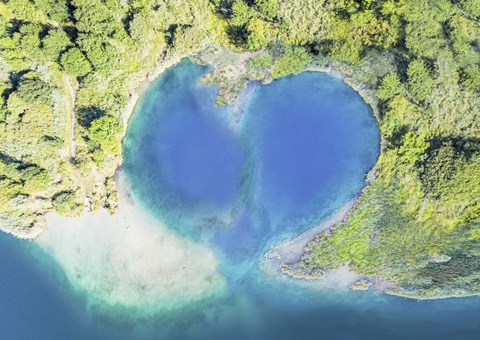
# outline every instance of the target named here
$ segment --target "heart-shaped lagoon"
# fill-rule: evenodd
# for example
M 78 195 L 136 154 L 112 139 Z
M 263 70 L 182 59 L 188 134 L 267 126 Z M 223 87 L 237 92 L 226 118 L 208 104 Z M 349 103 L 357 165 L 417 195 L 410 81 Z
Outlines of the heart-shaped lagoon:
M 310 72 L 284 78 L 267 85 L 255 84 L 242 108 L 242 118 L 237 120 L 231 107 L 214 107 L 218 88 L 200 85 L 198 81 L 208 71 L 208 67 L 196 65 L 187 60 L 168 70 L 152 84 L 138 105 L 129 125 L 125 141 L 125 160 L 124 169 L 134 194 L 149 211 L 182 236 L 209 244 L 229 263 L 254 261 L 274 242 L 300 233 L 314 226 L 357 194 L 364 183 L 365 175 L 375 162 L 379 151 L 379 134 L 370 110 L 358 94 L 340 80 L 325 74 Z

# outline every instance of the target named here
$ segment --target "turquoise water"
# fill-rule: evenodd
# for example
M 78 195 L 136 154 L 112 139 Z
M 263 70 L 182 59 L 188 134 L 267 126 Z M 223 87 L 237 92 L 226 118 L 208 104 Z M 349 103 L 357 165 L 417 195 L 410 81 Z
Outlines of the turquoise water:
M 307 73 L 279 80 L 265 86 L 256 85 L 242 111 L 242 118 L 237 122 L 231 108 L 213 108 L 217 88 L 200 86 L 197 81 L 209 69 L 185 61 L 168 71 L 152 84 L 137 107 L 126 136 L 124 171 L 136 197 L 150 212 L 179 235 L 199 241 L 214 249 L 228 287 L 220 296 L 168 314 L 133 320 L 128 313 L 99 312 L 84 294 L 73 291 L 58 266 L 30 243 L 14 239 L 6 234 L 0 234 L 0 339 L 370 339 L 478 339 L 480 332 L 480 298 L 472 298 L 422 302 L 372 293 L 331 291 L 312 284 L 279 279 L 263 273 L 258 264 L 265 251 L 278 241 L 311 228 L 358 193 L 364 182 L 365 173 L 374 165 L 378 155 L 378 132 L 368 108 L 357 94 L 341 81 L 324 74 Z
M 137 108 L 137 112 L 131 120 L 125 142 L 125 162 L 123 167 L 135 195 L 156 216 L 181 235 L 207 243 L 219 251 L 219 258 L 226 261 L 223 269 L 234 276 L 257 264 L 259 258 L 272 243 L 298 234 L 314 226 L 357 194 L 363 185 L 365 174 L 373 167 L 378 155 L 379 136 L 377 128 L 368 108 L 357 94 L 340 80 L 321 73 L 306 73 L 277 81 L 265 86 L 257 85 L 246 100 L 240 121 L 236 120 L 230 107 L 214 107 L 217 91 L 215 87 L 199 86 L 198 81 L 208 69 L 185 61 L 178 66 L 169 70 L 152 85 Z

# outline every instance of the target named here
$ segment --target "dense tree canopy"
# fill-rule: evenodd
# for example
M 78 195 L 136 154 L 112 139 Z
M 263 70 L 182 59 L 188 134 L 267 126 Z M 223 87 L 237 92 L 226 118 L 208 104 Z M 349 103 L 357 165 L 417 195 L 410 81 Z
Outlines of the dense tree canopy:
M 426 65 L 422 60 L 416 59 L 409 63 L 407 72 L 408 76 L 408 82 L 409 88 L 411 93 L 415 99 L 421 101 L 426 99 L 431 92 L 433 84 L 433 79 Z
M 61 63 L 65 70 L 67 72 L 73 76 L 77 77 L 86 75 L 88 73 L 92 70 L 91 66 L 89 62 L 78 48 L 71 48 L 64 53 L 61 57 Z

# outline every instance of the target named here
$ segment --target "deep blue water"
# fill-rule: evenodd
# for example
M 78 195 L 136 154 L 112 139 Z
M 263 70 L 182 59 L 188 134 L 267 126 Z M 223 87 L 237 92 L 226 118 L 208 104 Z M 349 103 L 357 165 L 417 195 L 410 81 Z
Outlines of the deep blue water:
M 214 108 L 216 88 L 200 86 L 197 81 L 208 69 L 185 61 L 165 73 L 151 85 L 136 109 L 125 140 L 125 171 L 135 197 L 155 216 L 180 235 L 205 243 L 214 249 L 228 283 L 227 292 L 219 297 L 170 314 L 141 320 L 130 320 L 127 314 L 120 317 L 97 312 L 88 305 L 88 298 L 72 290 L 57 265 L 30 243 L 0 234 L 0 339 L 340 339 L 478 339 L 480 335 L 480 298 L 472 298 L 422 302 L 372 293 L 328 291 L 308 284 L 274 278 L 258 269 L 258 261 L 273 243 L 311 228 L 358 193 L 364 182 L 364 176 L 374 164 L 378 155 L 378 132 L 369 110 L 358 95 L 341 81 L 324 74 L 308 73 L 275 81 L 269 85 L 258 85 L 246 101 L 241 121 L 236 122 L 230 108 Z

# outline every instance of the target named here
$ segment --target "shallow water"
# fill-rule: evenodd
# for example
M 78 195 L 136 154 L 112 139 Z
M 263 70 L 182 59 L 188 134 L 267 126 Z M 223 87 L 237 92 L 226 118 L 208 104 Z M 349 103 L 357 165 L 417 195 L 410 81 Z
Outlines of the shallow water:
M 357 194 L 364 182 L 365 173 L 373 166 L 378 155 L 378 131 L 367 107 L 358 95 L 339 80 L 323 74 L 307 73 L 279 80 L 267 86 L 257 86 L 248 100 L 241 121 L 235 122 L 230 108 L 213 108 L 217 89 L 198 85 L 197 81 L 208 69 L 185 61 L 168 71 L 153 83 L 140 102 L 132 119 L 125 142 L 125 172 L 136 199 L 153 215 L 178 235 L 198 241 L 214 249 L 227 283 L 226 289 L 213 299 L 196 303 L 177 311 L 139 319 L 138 314 L 98 309 L 84 293 L 74 291 L 56 263 L 46 256 L 33 244 L 15 239 L 5 234 L 0 234 L 0 339 L 361 339 L 478 339 L 480 332 L 480 298 L 473 298 L 422 302 L 372 293 L 337 291 L 317 284 L 301 283 L 267 275 L 258 268 L 259 261 L 272 244 L 314 226 Z

